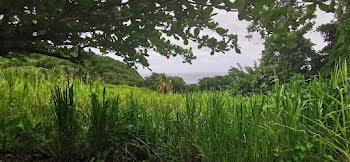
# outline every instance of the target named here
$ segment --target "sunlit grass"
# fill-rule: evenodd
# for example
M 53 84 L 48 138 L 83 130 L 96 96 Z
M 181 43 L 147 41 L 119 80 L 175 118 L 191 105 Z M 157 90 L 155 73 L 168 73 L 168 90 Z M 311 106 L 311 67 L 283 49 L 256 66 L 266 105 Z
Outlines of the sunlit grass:
M 15 68 L 0 70 L 0 151 L 9 151 L 15 153 L 37 153 L 65 159 L 63 152 L 69 150 L 69 154 L 89 161 L 93 157 L 97 159 L 132 160 L 227 161 L 350 161 L 349 121 L 350 117 L 350 88 L 346 63 L 336 67 L 331 77 L 327 79 L 320 76 L 307 83 L 302 80 L 295 80 L 288 84 L 279 84 L 277 80 L 273 90 L 263 95 L 241 96 L 232 96 L 226 92 L 204 92 L 181 94 L 159 94 L 148 89 L 125 86 L 116 86 L 97 81 L 92 82 L 87 79 L 66 79 L 71 77 L 64 74 L 62 70 L 56 69 L 50 71 L 34 68 L 27 69 Z M 63 126 L 72 124 L 77 125 L 66 130 L 57 123 L 66 122 Z M 64 143 L 68 136 L 73 136 L 69 140 L 70 148 L 61 149 L 68 146 Z M 68 118 L 60 118 L 58 113 L 72 115 Z M 74 101 L 65 100 L 65 94 Z M 66 92 L 66 87 L 74 87 Z

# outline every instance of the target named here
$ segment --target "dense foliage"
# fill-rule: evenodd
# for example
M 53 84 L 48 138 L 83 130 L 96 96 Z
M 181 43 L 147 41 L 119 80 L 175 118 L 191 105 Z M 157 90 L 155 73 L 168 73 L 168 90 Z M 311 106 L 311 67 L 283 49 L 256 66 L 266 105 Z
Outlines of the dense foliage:
M 119 0 L 54 0 L 50 1 L 24 0 L 11 1 L 5 0 L 0 0 L 0 54 L 9 52 L 32 53 L 37 53 L 67 59 L 74 62 L 80 60 L 84 55 L 83 49 L 96 48 L 104 53 L 109 52 L 113 52 L 117 55 L 123 57 L 125 62 L 131 65 L 138 63 L 148 67 L 146 57 L 149 56 L 148 50 L 152 50 L 164 56 L 175 55 L 180 55 L 184 58 L 185 62 L 191 62 L 195 57 L 192 52 L 192 49 L 185 49 L 169 41 L 169 36 L 182 41 L 186 45 L 191 41 L 195 42 L 201 47 L 207 47 L 211 49 L 211 54 L 227 51 L 234 48 L 238 52 L 236 35 L 228 34 L 228 30 L 218 27 L 218 23 L 213 20 L 214 13 L 214 9 L 218 9 L 231 11 L 237 6 L 230 1 L 204 0 L 161 0 L 153 1 L 131 0 L 127 1 Z M 200 33 L 204 28 L 218 34 L 220 39 Z M 71 53 L 76 51 L 78 55 Z
M 204 91 L 205 90 L 225 90 L 227 87 L 231 82 L 232 81 L 228 78 L 224 76 L 216 76 L 212 78 L 209 77 L 205 77 L 199 80 L 198 87 L 199 85 L 200 90 Z
M 0 1 L 0 160 L 23 161 L 45 160 L 50 161 L 93 161 L 97 160 L 116 161 L 350 161 L 350 82 L 348 65 L 350 53 L 350 0 L 234 0 L 166 0 L 150 1 L 132 0 L 53 0 L 49 1 L 35 0 Z M 252 67 L 232 67 L 227 75 L 201 79 L 198 84 L 187 85 L 182 78 L 154 73 L 143 81 L 139 74 L 127 65 L 107 57 L 98 56 L 86 51 L 90 48 L 97 48 L 103 53 L 113 52 L 131 66 L 137 63 L 147 66 L 148 51 L 152 50 L 164 56 L 181 55 L 189 64 L 194 57 L 191 48 L 186 49 L 168 40 L 173 38 L 188 46 L 189 41 L 196 42 L 199 48 L 208 47 L 212 54 L 234 50 L 238 53 L 237 38 L 213 20 L 216 9 L 238 12 L 239 19 L 251 21 L 248 32 L 258 32 L 265 41 L 261 60 Z M 318 30 L 323 34 L 328 45 L 320 52 L 315 51 L 310 40 L 303 36 L 313 28 L 315 13 L 318 9 L 336 14 L 334 22 L 320 26 Z M 149 88 L 140 88 L 116 84 L 142 85 Z M 211 31 L 215 37 L 204 34 Z M 341 66 L 335 63 L 343 61 Z
M 146 77 L 145 78 L 144 86 L 149 88 L 153 90 L 158 90 L 159 83 L 160 83 L 163 81 L 161 80 L 165 81 L 167 80 L 168 85 L 169 83 L 169 88 L 175 93 L 179 93 L 186 92 L 188 88 L 188 86 L 184 80 L 183 79 L 183 78 L 175 76 L 168 76 L 164 74 L 154 73 L 153 72 L 150 76 Z M 188 90 L 191 91 L 192 91 L 192 89 Z M 193 85 L 192 86 L 193 88 Z M 194 92 L 194 89 L 193 90 Z
M 92 161 L 97 160 L 170 161 L 320 161 L 350 161 L 349 142 L 349 128 L 350 84 L 346 64 L 340 67 L 336 67 L 329 80 L 322 78 L 307 83 L 303 80 L 293 79 L 290 84 L 280 85 L 277 81 L 272 91 L 268 92 L 264 95 L 254 95 L 250 97 L 244 97 L 240 95 L 232 96 L 225 92 L 210 92 L 187 94 L 175 94 L 161 95 L 150 90 L 125 86 L 115 86 L 99 82 L 88 84 L 78 79 L 68 81 L 67 77 L 58 73 L 47 76 L 37 69 L 23 68 L 10 68 L 0 71 L 0 150 L 15 156 L 7 156 L 0 154 L 0 159 L 11 160 L 79 160 Z
M 322 65 L 322 72 L 326 72 L 331 70 L 334 66 L 334 62 L 339 58 L 344 58 L 342 59 L 348 58 L 350 57 L 350 46 L 349 48 L 350 40 L 350 11 L 349 6 L 350 8 L 350 1 L 347 5 L 347 9 L 343 11 L 338 11 L 337 16 L 338 21 L 333 22 L 329 24 L 321 25 L 318 29 L 323 35 L 325 41 L 329 43 L 328 44 L 321 52 L 325 55 L 325 63 L 323 67 Z
M 98 79 L 108 83 L 117 85 L 122 84 L 142 86 L 143 82 L 143 78 L 134 70 L 127 65 L 121 62 L 108 57 L 99 56 L 92 54 L 87 55 L 85 61 L 80 64 L 75 64 L 63 59 L 40 55 L 41 54 L 25 54 L 11 53 L 0 57 L 0 68 L 17 67 L 24 67 L 33 66 L 48 69 L 60 68 L 64 68 L 66 72 L 71 74 L 78 78 L 85 77 L 88 73 L 91 80 Z
M 229 80 L 230 86 L 222 82 L 217 78 L 207 78 L 200 83 L 203 87 L 207 86 L 207 89 L 216 89 L 220 86 L 224 89 L 229 90 L 234 94 L 248 94 L 260 92 L 265 92 L 272 89 L 275 81 L 287 83 L 296 78 L 308 80 L 312 79 L 320 73 L 328 77 L 338 59 L 340 58 L 349 60 L 350 53 L 349 42 L 350 44 L 349 15 L 349 2 L 340 0 L 338 1 L 333 0 L 328 3 L 325 1 L 306 1 L 302 2 L 294 1 L 277 1 L 273 0 L 269 1 L 247 1 L 241 0 L 242 4 L 246 5 L 246 12 L 239 17 L 253 21 L 249 29 L 250 32 L 258 31 L 265 40 L 265 46 L 259 66 L 241 68 L 240 66 L 231 68 L 225 78 Z M 327 46 L 319 52 L 315 51 L 310 39 L 306 39 L 304 35 L 313 28 L 314 11 L 318 8 L 326 12 L 332 12 L 338 20 L 331 23 L 318 27 L 318 31 L 322 33 L 326 42 L 328 42 Z

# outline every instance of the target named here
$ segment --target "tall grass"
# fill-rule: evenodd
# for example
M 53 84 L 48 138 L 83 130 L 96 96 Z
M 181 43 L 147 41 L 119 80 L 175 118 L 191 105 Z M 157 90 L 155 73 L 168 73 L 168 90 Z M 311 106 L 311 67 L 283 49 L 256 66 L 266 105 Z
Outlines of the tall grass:
M 79 152 L 82 160 L 99 159 L 103 160 L 160 161 L 350 161 L 349 130 L 350 109 L 349 78 L 346 63 L 336 66 L 331 78 L 316 77 L 312 81 L 306 82 L 301 79 L 296 79 L 288 84 L 281 84 L 277 81 L 273 90 L 263 95 L 239 96 L 231 96 L 226 92 L 204 92 L 188 94 L 160 94 L 146 89 L 124 86 L 113 86 L 97 81 L 90 84 L 80 79 L 71 79 L 62 75 L 59 70 L 42 73 L 34 69 L 14 69 L 0 70 L 0 150 L 14 153 L 44 154 L 60 159 L 64 158 L 60 151 L 67 150 L 65 156 Z M 57 140 L 61 149 L 56 150 Z M 67 79 L 72 84 L 67 85 Z
M 106 145 L 107 141 L 108 138 L 106 129 L 107 125 L 107 110 L 109 102 L 105 100 L 105 89 L 103 93 L 103 97 L 102 101 L 97 100 L 97 95 L 93 93 L 91 97 L 91 103 L 92 107 L 90 119 L 91 123 L 91 125 L 89 129 L 90 140 L 90 144 L 93 149 L 94 152 L 101 151 L 103 151 L 103 147 Z
M 65 155 L 70 153 L 73 152 L 74 148 L 75 141 L 77 137 L 79 130 L 76 110 L 74 98 L 73 86 L 74 85 L 70 86 L 68 81 L 68 83 L 64 89 L 59 88 L 61 87 L 56 87 L 53 93 L 53 97 L 54 106 L 53 110 L 55 119 L 54 120 L 56 131 L 58 141 L 60 148 L 60 149 Z

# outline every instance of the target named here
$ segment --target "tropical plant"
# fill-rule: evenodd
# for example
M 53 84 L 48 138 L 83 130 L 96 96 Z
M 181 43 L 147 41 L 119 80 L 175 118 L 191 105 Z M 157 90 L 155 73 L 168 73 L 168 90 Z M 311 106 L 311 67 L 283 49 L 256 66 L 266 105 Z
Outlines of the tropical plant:
M 172 80 L 170 80 L 170 78 L 164 74 L 161 74 L 158 79 L 158 82 L 156 84 L 156 88 L 159 93 L 163 93 L 166 94 L 170 92 L 171 92 L 172 88 L 173 88 L 172 84 Z
M 156 90 L 156 84 L 159 80 L 161 77 L 161 75 L 165 75 L 166 74 L 154 73 L 154 72 L 149 76 L 145 77 L 144 86 L 149 88 L 153 90 Z
M 174 93 L 181 93 L 185 91 L 186 89 L 186 84 L 182 77 L 174 76 L 167 76 L 166 74 L 152 73 L 152 75 L 145 77 L 144 86 L 145 86 L 153 90 L 157 90 L 158 92 L 158 84 L 160 81 L 160 80 L 164 78 L 164 76 L 168 79 L 166 80 L 171 80 L 171 86 Z

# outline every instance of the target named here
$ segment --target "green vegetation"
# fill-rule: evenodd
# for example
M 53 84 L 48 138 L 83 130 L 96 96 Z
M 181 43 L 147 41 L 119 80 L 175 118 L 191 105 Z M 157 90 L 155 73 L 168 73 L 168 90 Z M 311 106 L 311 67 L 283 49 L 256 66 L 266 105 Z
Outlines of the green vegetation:
M 9 68 L 0 71 L 0 150 L 10 152 L 23 160 L 47 159 L 84 160 L 98 159 L 103 160 L 170 160 L 193 161 L 197 160 L 210 161 L 319 161 L 350 161 L 350 149 L 349 127 L 350 85 L 346 63 L 336 67 L 328 81 L 321 76 L 307 83 L 303 80 L 295 79 L 289 84 L 281 84 L 276 80 L 273 90 L 268 92 L 264 95 L 255 94 L 247 98 L 240 95 L 232 96 L 226 92 L 204 92 L 189 94 L 173 94 L 161 95 L 148 89 L 112 85 L 97 81 L 89 84 L 80 79 L 70 79 L 59 73 L 47 76 L 36 68 Z
M 241 67 L 238 63 L 238 67 L 232 67 L 226 76 L 219 76 L 211 78 L 204 78 L 198 83 L 202 90 L 218 90 L 218 89 L 230 91 L 233 95 L 240 94 L 245 95 L 268 91 L 274 87 L 276 78 L 282 83 L 289 83 L 297 78 L 307 80 L 311 80 L 319 74 L 327 78 L 330 77 L 332 69 L 339 58 L 349 61 L 350 47 L 349 49 L 350 39 L 350 31 L 349 26 L 350 14 L 350 1 L 332 1 L 328 6 L 322 2 L 306 3 L 302 6 L 298 6 L 298 2 L 289 2 L 277 4 L 273 1 L 248 2 L 251 3 L 267 3 L 264 5 L 278 6 L 278 9 L 272 9 L 264 8 L 266 14 L 257 15 L 253 11 L 259 9 L 255 8 L 247 13 L 254 14 L 257 18 L 253 22 L 249 30 L 254 31 L 259 31 L 265 40 L 265 46 L 259 66 L 256 63 L 254 67 Z M 313 12 L 316 8 L 316 4 L 319 5 L 321 10 L 331 10 L 339 20 L 328 24 L 323 25 L 317 28 L 324 35 L 324 41 L 329 44 L 317 53 L 314 49 L 310 39 L 307 39 L 303 36 L 312 26 L 311 22 L 306 23 L 305 20 L 311 20 L 315 16 Z M 267 21 L 273 19 L 274 23 Z M 295 18 L 301 19 L 295 22 Z M 300 15 L 295 17 L 291 15 Z
M 273 85 L 273 81 L 277 76 L 270 74 L 262 74 L 262 70 L 265 66 L 262 65 L 260 66 L 255 65 L 254 67 L 246 67 L 242 68 L 238 63 L 238 68 L 232 67 L 229 70 L 228 74 L 224 76 L 207 77 L 200 79 L 198 83 L 200 90 L 204 91 L 209 90 L 224 90 L 228 91 L 233 95 L 241 94 L 245 95 L 257 93 L 261 92 L 265 92 L 272 89 Z M 266 81 L 265 78 L 270 78 Z
M 349 48 L 350 40 L 350 12 L 349 5 L 350 7 L 350 2 L 347 2 L 347 8 L 344 12 L 340 11 L 337 12 L 337 17 L 339 20 L 331 23 L 320 26 L 318 29 L 323 35 L 325 41 L 329 44 L 321 51 L 325 56 L 325 62 L 324 60 L 325 65 L 321 67 L 323 72 L 330 71 L 334 66 L 334 62 L 335 62 L 337 58 L 341 57 L 342 58 L 349 58 L 350 54 L 350 46 Z M 349 63 L 350 59 L 348 59 L 348 63 Z
M 0 68 L 17 67 L 24 67 L 33 66 L 41 68 L 49 69 L 53 69 L 59 67 L 65 69 L 66 72 L 71 74 L 77 77 L 85 77 L 88 73 L 92 80 L 98 79 L 107 83 L 118 85 L 123 84 L 131 85 L 136 86 L 141 86 L 143 83 L 143 79 L 138 73 L 138 72 L 131 68 L 126 64 L 108 57 L 99 56 L 91 53 L 86 54 L 84 61 L 80 64 L 76 64 L 69 61 L 53 57 L 45 56 L 38 54 L 24 54 L 13 53 L 1 56 L 0 57 Z
M 160 92 L 162 91 L 159 91 L 158 87 L 160 84 L 158 83 L 162 83 L 161 80 L 166 80 L 167 82 L 166 81 L 169 93 L 170 92 L 169 89 L 171 89 L 173 93 L 179 93 L 192 92 L 196 92 L 201 90 L 203 91 L 209 89 L 200 89 L 200 87 L 201 83 L 197 84 L 186 84 L 186 83 L 183 79 L 183 78 L 176 76 L 169 76 L 165 74 L 154 73 L 153 72 L 151 76 L 145 77 L 145 80 L 143 86 L 144 86 L 156 91 Z
M 16 1 L 0 0 L 0 55 L 10 52 L 29 53 L 35 53 L 69 60 L 73 62 L 79 62 L 85 55 L 84 49 L 93 48 L 97 48 L 101 53 L 113 52 L 118 56 L 124 57 L 124 62 L 132 66 L 136 63 L 140 63 L 144 66 L 149 66 L 147 59 L 149 55 L 148 51 L 153 50 L 163 56 L 174 56 L 179 55 L 183 57 L 185 62 L 191 63 L 191 60 L 196 58 L 192 52 L 192 48 L 184 48 L 170 41 L 165 35 L 170 36 L 177 40 L 181 40 L 186 45 L 191 41 L 195 42 L 201 47 L 210 47 L 211 54 L 218 53 L 224 53 L 234 48 L 239 53 L 237 42 L 237 35 L 229 34 L 227 30 L 219 27 L 217 22 L 212 19 L 214 15 L 214 9 L 232 11 L 238 6 L 229 1 L 220 1 L 219 3 L 215 1 L 174 1 L 162 0 L 156 1 L 90 0 L 55 0 L 44 3 L 34 0 L 20 0 Z M 219 34 L 215 37 L 208 35 L 201 34 L 204 29 Z
M 212 78 L 210 77 L 205 77 L 199 80 L 198 86 L 202 91 L 207 90 L 226 90 L 227 86 L 231 83 L 232 80 L 228 78 L 230 77 L 224 76 L 216 76 Z
M 30 0 L 0 0 L 0 160 L 23 161 L 45 160 L 52 161 L 276 161 L 350 161 L 350 80 L 349 76 L 350 32 L 350 0 L 234 0 L 159 0 L 155 1 L 121 0 L 53 0 L 45 2 Z M 249 32 L 259 32 L 265 47 L 260 62 L 253 67 L 232 67 L 227 75 L 201 79 L 198 84 L 187 85 L 182 78 L 154 73 L 143 80 L 137 72 L 130 68 L 139 64 L 148 68 L 149 50 L 168 57 L 180 55 L 187 63 L 196 58 L 192 52 L 193 43 L 199 48 L 207 47 L 211 54 L 233 51 L 239 53 L 238 38 L 212 19 L 218 9 L 238 13 L 238 19 L 250 21 Z M 334 22 L 318 27 L 328 45 L 320 52 L 315 51 L 311 40 L 303 36 L 313 29 L 315 13 L 317 9 L 336 14 Z M 87 51 L 96 48 L 104 54 L 112 52 L 124 59 L 125 64 L 107 57 L 97 56 Z M 191 46 L 187 49 L 173 42 L 172 38 Z
M 182 93 L 188 91 L 188 86 L 185 82 L 181 77 L 173 76 L 167 76 L 166 74 L 152 73 L 153 74 L 145 78 L 144 85 L 142 85 L 151 89 L 160 92 L 164 92 L 164 88 L 168 90 L 165 91 L 169 92 L 171 91 L 175 93 Z
M 167 93 L 171 92 L 172 88 L 172 80 L 165 75 L 163 74 L 161 74 L 159 78 L 157 83 L 156 84 L 156 90 L 160 93 L 166 94 Z

